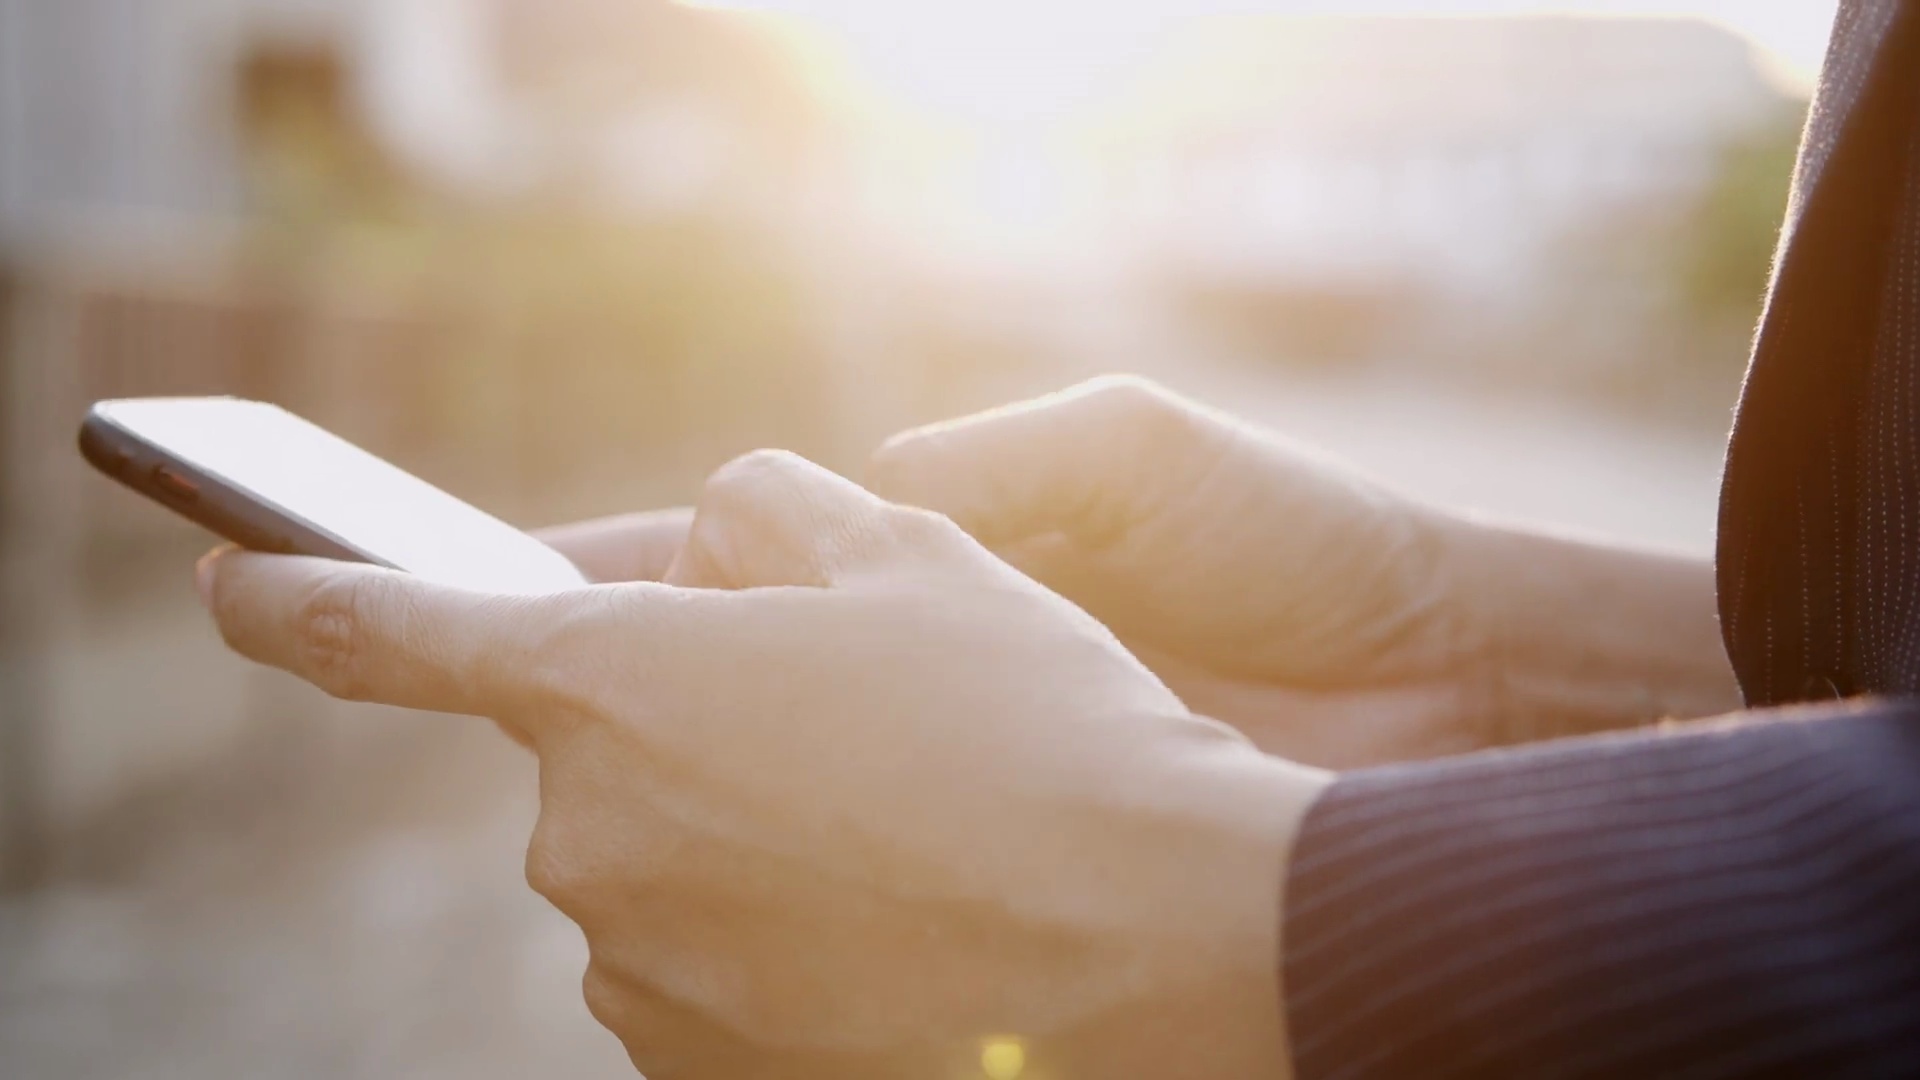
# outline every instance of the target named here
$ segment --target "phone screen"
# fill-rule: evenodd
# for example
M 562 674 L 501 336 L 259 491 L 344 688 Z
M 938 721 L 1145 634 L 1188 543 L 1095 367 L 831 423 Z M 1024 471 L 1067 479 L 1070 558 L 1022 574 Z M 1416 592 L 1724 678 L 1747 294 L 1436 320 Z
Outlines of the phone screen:
M 333 537 L 369 560 L 456 587 L 502 592 L 546 592 L 581 586 L 586 580 L 565 557 L 525 533 L 307 421 L 270 404 L 238 399 L 129 399 L 99 404 L 95 413 L 134 438 L 222 482 L 263 505 Z

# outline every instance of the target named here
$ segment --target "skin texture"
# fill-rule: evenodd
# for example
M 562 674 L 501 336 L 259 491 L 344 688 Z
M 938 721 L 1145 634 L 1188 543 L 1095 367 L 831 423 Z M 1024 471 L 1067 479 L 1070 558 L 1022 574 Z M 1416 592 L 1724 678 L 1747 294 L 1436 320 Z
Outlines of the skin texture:
M 345 698 L 490 717 L 540 756 L 542 814 L 528 853 L 528 880 L 586 931 L 588 1004 L 651 1077 L 978 1076 L 989 1039 L 1018 1038 L 1032 1076 L 1272 1077 L 1288 1072 L 1276 979 L 1284 868 L 1301 817 L 1331 777 L 1295 761 L 1346 767 L 1710 712 L 1738 704 L 1713 620 L 1712 576 L 1705 562 L 1611 548 L 1490 524 L 1425 507 L 1310 449 L 1246 427 L 1138 380 L 1107 378 L 1060 394 L 899 436 L 874 455 L 864 489 L 787 454 L 749 454 L 711 477 L 697 507 L 571 525 L 542 534 L 603 585 L 535 599 L 453 591 L 373 567 L 229 551 L 202 561 L 201 588 L 229 644 Z
M 900 435 L 874 455 L 866 481 L 885 497 L 939 511 L 1108 625 L 1196 711 L 1235 724 L 1269 752 L 1331 768 L 1375 764 L 1730 710 L 1741 704 L 1718 634 L 1709 562 L 1601 545 L 1478 520 L 1422 505 L 1317 450 L 1240 423 L 1136 378 L 1104 378 L 1052 396 Z
M 1355 767 L 1726 712 L 1741 704 L 1718 634 L 1711 566 L 1706 560 L 1610 546 L 1482 520 L 1424 505 L 1320 452 L 1204 408 L 1137 378 L 1105 378 L 1050 396 L 903 434 L 873 455 L 866 483 L 888 499 L 941 511 L 1014 565 L 1099 618 L 1193 710 L 1234 725 L 1270 753 L 1326 767 Z M 593 573 L 612 579 L 659 576 L 685 539 L 690 511 L 663 511 L 564 527 L 545 536 Z
M 989 552 L 942 516 L 889 503 L 792 455 L 762 451 L 716 472 L 661 577 L 531 598 L 461 592 L 374 567 L 238 552 L 217 553 L 200 567 L 202 590 L 229 645 L 344 698 L 491 717 L 539 754 L 542 808 L 526 860 L 529 882 L 583 928 L 591 953 L 586 1002 L 650 1078 L 966 1075 L 993 1037 L 1023 1039 L 1031 1075 L 1283 1076 L 1287 1069 L 1275 981 L 1280 880 L 1295 829 L 1328 775 L 1264 755 L 1230 727 L 1196 716 L 1099 622 Z M 645 577 L 670 547 L 620 541 L 679 527 L 671 516 L 584 527 L 554 538 L 598 576 Z
M 1456 573 L 1441 517 L 1334 459 L 1236 422 L 1138 379 L 1108 378 L 1048 397 L 898 436 L 875 453 L 865 479 L 885 497 L 937 510 L 1114 628 L 1194 709 L 1236 724 L 1266 748 L 1299 760 L 1337 766 L 1465 749 L 1475 742 L 1467 719 L 1485 712 L 1469 671 L 1485 633 L 1457 598 Z

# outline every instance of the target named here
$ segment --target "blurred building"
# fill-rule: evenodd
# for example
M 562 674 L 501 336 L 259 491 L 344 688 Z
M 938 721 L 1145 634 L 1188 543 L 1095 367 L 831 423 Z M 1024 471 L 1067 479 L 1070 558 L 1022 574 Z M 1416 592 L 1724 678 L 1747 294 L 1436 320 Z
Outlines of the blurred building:
M 527 65 L 533 24 L 566 23 L 567 9 L 592 5 L 554 3 L 551 20 L 529 19 L 534 5 L 502 0 L 185 0 L 159 4 L 106 0 L 0 0 L 0 71 L 6 108 L 0 110 L 0 237 L 77 227 L 97 215 L 232 215 L 241 211 L 245 182 L 244 150 L 232 122 L 242 87 L 234 78 L 260 50 L 297 48 L 333 57 L 343 77 L 341 89 L 363 119 L 411 162 L 442 176 L 497 186 L 514 165 L 501 155 L 526 152 L 501 133 L 512 124 L 504 71 Z M 645 46 L 669 56 L 687 31 L 661 16 L 673 7 L 664 0 L 632 0 L 621 5 L 629 24 L 652 21 L 653 32 L 617 39 L 632 69 L 652 71 Z M 521 115 L 523 129 L 539 118 Z
M 1563 288 L 1567 236 L 1619 216 L 1681 206 L 1709 183 L 1723 146 L 1792 110 L 1797 94 L 1773 76 L 1748 42 L 1714 23 L 1679 19 L 1532 17 L 1504 19 L 1255 19 L 1207 26 L 1177 42 L 1143 93 L 1154 121 L 1119 133 L 1111 149 L 1120 209 L 1143 259 L 1180 286 L 1229 310 L 1257 309 L 1276 321 L 1297 313 L 1288 297 L 1303 297 L 1305 311 L 1377 333 L 1413 303 L 1468 311 L 1485 322 L 1523 318 Z

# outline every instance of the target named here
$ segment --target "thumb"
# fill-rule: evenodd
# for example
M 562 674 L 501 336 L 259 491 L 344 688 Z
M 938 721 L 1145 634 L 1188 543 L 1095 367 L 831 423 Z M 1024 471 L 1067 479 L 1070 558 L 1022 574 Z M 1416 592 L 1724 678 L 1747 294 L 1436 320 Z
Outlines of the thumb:
M 678 586 L 733 588 L 784 586 L 830 587 L 850 569 L 866 564 L 884 551 L 890 533 L 882 519 L 907 512 L 889 505 L 856 484 L 790 452 L 761 450 L 734 459 L 709 477 L 696 507 L 687 539 L 664 580 Z
M 1230 440 L 1232 425 L 1214 423 L 1205 411 L 1142 379 L 1109 376 L 1033 400 L 904 433 L 886 442 L 870 460 L 866 484 L 883 498 L 944 513 L 985 544 L 998 546 L 1054 532 L 1065 533 L 1089 548 L 1110 542 L 1156 511 L 1195 457 L 1214 440 Z
M 226 643 L 243 656 L 288 671 L 336 697 L 427 710 L 521 720 L 538 697 L 539 643 L 559 622 L 558 607 L 578 592 L 543 597 L 495 596 L 441 586 L 395 570 L 332 560 L 226 550 L 210 555 L 200 570 L 203 595 Z

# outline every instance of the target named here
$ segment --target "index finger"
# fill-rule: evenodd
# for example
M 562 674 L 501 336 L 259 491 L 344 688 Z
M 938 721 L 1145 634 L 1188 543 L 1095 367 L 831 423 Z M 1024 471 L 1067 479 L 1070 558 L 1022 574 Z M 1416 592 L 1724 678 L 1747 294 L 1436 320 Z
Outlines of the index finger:
M 563 554 L 595 582 L 661 581 L 686 541 L 694 513 L 689 506 L 624 514 L 555 526 L 535 531 L 534 536 Z
M 1202 411 L 1145 381 L 1133 378 L 1101 378 L 1046 397 L 907 432 L 888 441 L 871 458 L 865 480 L 883 498 L 944 513 L 983 543 L 1001 545 L 1052 532 L 1066 533 L 1097 547 L 1149 514 L 1210 431 L 1227 439 L 1231 426 L 1201 422 Z
M 538 691 L 537 643 L 559 597 L 492 596 L 435 584 L 399 571 L 326 559 L 227 550 L 215 554 L 204 568 L 207 604 L 227 644 L 245 657 L 288 671 L 338 698 L 435 711 L 484 716 L 520 725 Z

